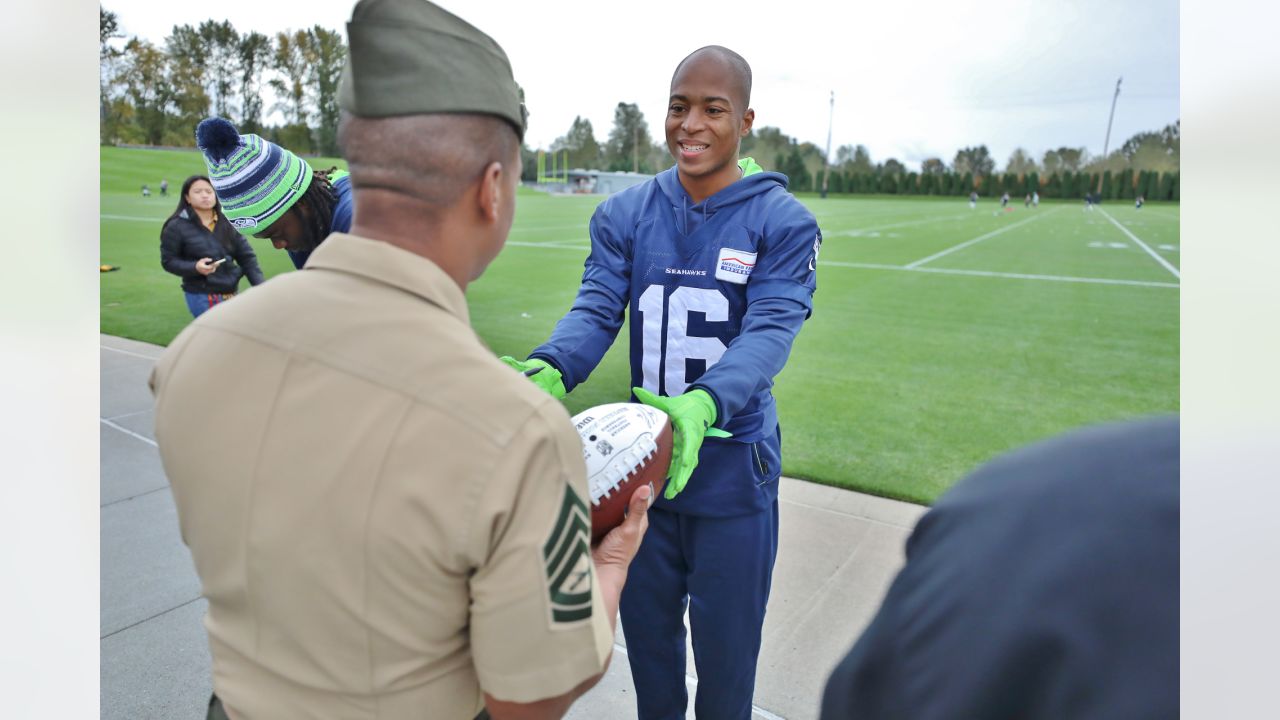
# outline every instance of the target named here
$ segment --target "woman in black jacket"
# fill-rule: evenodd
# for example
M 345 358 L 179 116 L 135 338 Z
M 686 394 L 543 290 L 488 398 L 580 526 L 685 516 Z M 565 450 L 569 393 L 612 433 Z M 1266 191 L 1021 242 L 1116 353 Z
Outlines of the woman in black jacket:
M 161 265 L 167 271 L 182 278 L 182 286 L 190 312 L 197 317 L 214 305 L 235 295 L 241 277 L 247 277 L 251 285 L 257 285 L 265 281 L 252 247 L 224 216 L 212 185 L 207 177 L 197 175 L 188 178 L 183 184 L 177 209 L 165 222 L 161 235 Z

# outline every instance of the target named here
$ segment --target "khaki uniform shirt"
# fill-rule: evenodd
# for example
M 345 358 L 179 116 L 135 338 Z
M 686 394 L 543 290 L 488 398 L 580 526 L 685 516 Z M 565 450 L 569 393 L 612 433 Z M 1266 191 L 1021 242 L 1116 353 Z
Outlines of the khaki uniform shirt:
M 215 690 L 233 718 L 472 718 L 482 707 L 481 689 L 502 700 L 527 702 L 564 693 L 602 669 L 613 642 L 587 547 L 590 523 L 581 442 L 563 406 L 497 360 L 471 330 L 463 292 L 435 263 L 386 243 L 335 233 L 316 250 L 303 271 L 283 275 L 201 316 L 175 339 L 155 367 L 156 435 L 182 528 L 209 604 L 206 624 L 212 653 Z

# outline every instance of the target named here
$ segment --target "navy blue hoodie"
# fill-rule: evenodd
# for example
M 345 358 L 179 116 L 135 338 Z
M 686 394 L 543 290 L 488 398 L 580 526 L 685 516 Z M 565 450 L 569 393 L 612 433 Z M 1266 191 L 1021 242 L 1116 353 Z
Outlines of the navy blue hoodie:
M 778 436 L 777 412 L 771 390 L 774 376 L 783 368 L 801 324 L 811 313 L 821 235 L 813 215 L 786 190 L 787 177 L 767 171 L 744 177 L 696 205 L 680 183 L 674 166 L 647 182 L 609 197 L 598 207 L 590 223 L 591 247 L 577 298 L 548 341 L 530 353 L 562 370 L 566 391 L 585 381 L 613 342 L 629 308 L 632 384 L 671 397 L 701 387 L 717 401 L 717 426 L 733 434 L 732 440 L 707 439 L 704 445 L 721 442 L 753 443 Z M 715 489 L 714 468 L 700 462 L 686 490 L 671 503 L 696 507 L 703 492 Z M 781 466 L 777 461 L 766 472 L 776 478 Z

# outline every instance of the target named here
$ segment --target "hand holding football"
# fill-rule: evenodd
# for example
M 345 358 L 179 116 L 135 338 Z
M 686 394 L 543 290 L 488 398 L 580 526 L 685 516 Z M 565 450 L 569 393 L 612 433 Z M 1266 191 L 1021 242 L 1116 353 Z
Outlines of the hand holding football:
M 658 409 L 638 403 L 613 403 L 593 407 L 573 417 L 573 421 L 581 436 L 591 504 L 592 544 L 596 543 L 612 529 L 622 523 L 630 499 L 635 490 L 646 484 L 652 485 L 651 499 L 663 490 L 670 464 L 672 448 L 672 430 L 668 416 Z

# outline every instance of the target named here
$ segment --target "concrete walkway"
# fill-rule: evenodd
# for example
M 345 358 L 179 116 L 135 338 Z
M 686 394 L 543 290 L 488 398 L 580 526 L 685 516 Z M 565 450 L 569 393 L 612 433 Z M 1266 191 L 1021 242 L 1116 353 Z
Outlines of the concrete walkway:
M 112 720 L 202 718 L 211 689 L 209 651 L 201 620 L 206 608 L 188 551 L 180 540 L 175 509 L 155 446 L 151 395 L 145 383 L 161 347 L 104 335 L 101 339 L 101 578 L 100 601 L 101 718 Z M 755 718 L 797 720 L 816 719 L 826 678 L 869 620 L 903 561 L 904 539 L 926 508 L 784 478 L 782 482 L 780 543 L 759 664 L 755 700 Z M 635 717 L 634 696 L 622 634 L 619 630 L 614 658 L 604 680 L 574 706 L 567 717 L 577 720 L 628 720 Z M 697 685 L 690 651 L 688 673 L 691 702 Z

